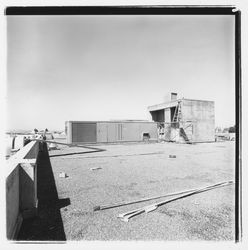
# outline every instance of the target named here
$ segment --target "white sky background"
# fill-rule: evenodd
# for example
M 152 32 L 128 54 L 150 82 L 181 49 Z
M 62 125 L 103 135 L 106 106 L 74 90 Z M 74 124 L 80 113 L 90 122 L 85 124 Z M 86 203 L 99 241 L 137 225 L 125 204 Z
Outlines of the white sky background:
M 151 119 L 147 111 L 147 106 L 163 102 L 164 98 L 168 92 L 177 92 L 186 98 L 209 100 L 215 101 L 215 114 L 216 126 L 228 127 L 234 125 L 235 115 L 234 16 L 7 16 L 7 29 L 8 65 L 7 101 L 8 129 L 31 129 L 35 128 L 64 129 L 65 120 L 98 120 L 121 119 Z

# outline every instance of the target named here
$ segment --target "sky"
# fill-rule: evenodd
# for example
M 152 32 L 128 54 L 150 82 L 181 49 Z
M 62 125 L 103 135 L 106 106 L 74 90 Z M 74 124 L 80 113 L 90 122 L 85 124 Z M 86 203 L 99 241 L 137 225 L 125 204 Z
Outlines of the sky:
M 151 119 L 147 107 L 164 101 L 165 96 L 170 92 L 176 92 L 183 98 L 215 101 L 215 126 L 228 127 L 235 124 L 235 77 L 234 16 L 183 16 L 7 16 L 7 129 L 37 129 L 63 130 L 67 120 Z

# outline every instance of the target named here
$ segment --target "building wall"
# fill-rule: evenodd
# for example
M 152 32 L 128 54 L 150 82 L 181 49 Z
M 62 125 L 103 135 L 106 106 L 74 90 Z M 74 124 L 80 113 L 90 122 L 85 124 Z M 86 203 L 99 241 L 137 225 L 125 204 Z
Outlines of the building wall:
M 68 143 L 88 143 L 86 142 L 95 143 L 127 142 L 142 141 L 144 133 L 149 133 L 151 140 L 158 140 L 157 129 L 157 124 L 152 122 L 94 122 L 96 123 L 88 122 L 68 122 L 67 125 L 67 134 L 68 138 L 67 139 Z M 71 123 L 71 125 L 68 124 Z
M 79 123 L 72 123 L 72 141 L 75 143 L 79 143 L 96 142 L 97 140 L 96 132 L 96 128 L 97 124 L 94 122 L 85 123 L 81 123 L 77 122 Z
M 67 143 L 72 143 L 72 123 L 68 121 L 66 121 L 65 124 L 65 129 L 66 139 Z
M 166 108 L 165 110 L 164 108 L 164 121 L 167 122 L 171 122 L 171 113 L 170 108 Z
M 115 135 L 116 134 L 112 133 L 113 134 L 111 137 L 111 130 L 109 131 L 108 132 L 109 128 L 109 127 L 107 123 L 101 123 L 97 124 L 97 138 L 98 142 L 109 142 L 107 141 L 111 138 L 114 138 L 112 139 L 114 142 L 115 136 Z
M 210 101 L 190 100 L 184 99 L 182 102 L 181 108 L 182 112 L 182 119 L 185 120 L 189 120 L 193 121 L 193 138 L 192 136 L 193 141 L 198 142 L 207 142 L 214 141 L 215 139 L 215 131 L 214 133 L 215 127 L 214 105 L 214 102 Z
M 155 123 L 133 122 L 121 122 L 117 123 L 109 122 L 98 122 L 97 125 L 97 142 L 117 142 L 142 141 L 143 139 L 143 133 L 149 133 L 151 139 L 156 140 L 157 140 L 157 124 Z
M 97 142 L 104 143 L 110 142 L 109 143 L 118 141 L 118 137 L 119 139 L 121 135 L 120 126 L 117 125 L 119 124 L 104 122 L 98 122 L 97 125 Z

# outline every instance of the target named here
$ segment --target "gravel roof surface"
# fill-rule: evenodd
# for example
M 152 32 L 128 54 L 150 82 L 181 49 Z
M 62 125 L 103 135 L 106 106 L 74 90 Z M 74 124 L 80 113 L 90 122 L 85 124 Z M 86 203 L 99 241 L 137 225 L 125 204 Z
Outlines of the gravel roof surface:
M 215 240 L 234 240 L 234 185 L 223 187 L 195 195 L 166 204 L 147 214 L 141 214 L 135 217 L 131 218 L 129 222 L 124 222 L 117 218 L 118 214 L 166 199 L 161 199 L 99 211 L 93 211 L 94 206 L 134 200 L 195 188 L 203 187 L 224 181 L 234 180 L 234 160 L 235 146 L 234 142 L 219 142 L 217 143 L 204 143 L 192 145 L 185 144 L 163 143 L 124 144 L 112 145 L 96 145 L 97 148 L 107 149 L 106 151 L 89 153 L 91 149 L 61 147 L 61 149 L 50 151 L 50 159 L 59 199 L 70 200 L 69 205 L 62 206 L 60 209 L 66 240 Z M 69 176 L 65 178 L 59 177 L 60 172 L 64 172 Z M 169 155 L 176 155 L 176 158 L 169 158 Z M 91 168 L 100 168 L 92 171 Z

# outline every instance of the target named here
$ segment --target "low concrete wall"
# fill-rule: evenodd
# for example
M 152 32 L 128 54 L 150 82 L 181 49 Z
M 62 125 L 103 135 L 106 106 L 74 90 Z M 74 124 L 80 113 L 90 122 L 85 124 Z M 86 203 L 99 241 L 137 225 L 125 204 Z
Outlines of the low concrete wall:
M 23 218 L 28 218 L 36 215 L 36 211 L 38 203 L 37 196 L 37 165 L 36 163 L 40 147 L 40 142 L 32 141 L 18 151 L 17 153 L 7 160 L 6 173 L 6 233 L 8 239 L 15 239 L 18 234 Z
M 7 178 L 6 181 L 6 216 L 7 234 L 7 238 L 9 239 L 14 238 L 19 230 L 22 221 L 22 217 L 20 216 L 19 209 L 19 167 L 16 167 Z

